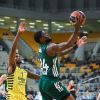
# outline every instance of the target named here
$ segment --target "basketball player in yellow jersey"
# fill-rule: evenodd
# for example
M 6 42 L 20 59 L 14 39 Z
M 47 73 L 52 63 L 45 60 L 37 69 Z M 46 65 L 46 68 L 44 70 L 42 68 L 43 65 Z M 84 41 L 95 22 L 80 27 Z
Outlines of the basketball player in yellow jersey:
M 19 39 L 20 39 L 20 35 L 24 33 L 22 32 L 24 32 L 26 27 L 24 26 L 26 26 L 24 22 L 21 22 L 19 25 L 18 31 L 16 36 L 13 42 L 12 48 L 10 52 L 8 63 L 8 70 L 7 81 L 8 87 L 7 100 L 27 100 L 25 92 L 25 88 L 26 82 L 27 77 L 33 79 L 37 80 L 39 79 L 39 75 L 33 73 L 25 70 L 25 69 L 20 68 L 21 60 L 21 59 L 18 53 L 16 53 L 17 44 Z

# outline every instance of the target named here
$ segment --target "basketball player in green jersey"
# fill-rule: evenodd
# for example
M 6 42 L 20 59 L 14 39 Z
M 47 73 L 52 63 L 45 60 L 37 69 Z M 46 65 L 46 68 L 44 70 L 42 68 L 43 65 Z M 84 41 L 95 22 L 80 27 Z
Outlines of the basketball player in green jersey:
M 76 44 L 74 44 L 76 41 L 78 37 L 80 26 L 80 25 L 78 22 L 75 26 L 75 31 L 67 42 L 60 43 L 58 44 L 52 43 L 52 40 L 50 36 L 44 32 L 43 31 L 39 31 L 35 33 L 34 38 L 37 43 L 39 43 L 39 53 L 41 65 L 41 69 L 42 73 L 39 83 L 39 89 L 41 93 L 42 97 L 43 100 L 54 100 L 52 99 L 61 100 L 74 100 L 73 96 L 70 93 L 63 85 L 60 81 L 59 79 L 60 73 L 60 67 L 58 61 L 58 56 L 60 56 L 64 54 L 65 54 L 70 51 L 74 48 L 76 48 Z M 82 37 L 82 43 L 80 44 L 84 44 L 85 40 L 86 42 L 86 37 Z

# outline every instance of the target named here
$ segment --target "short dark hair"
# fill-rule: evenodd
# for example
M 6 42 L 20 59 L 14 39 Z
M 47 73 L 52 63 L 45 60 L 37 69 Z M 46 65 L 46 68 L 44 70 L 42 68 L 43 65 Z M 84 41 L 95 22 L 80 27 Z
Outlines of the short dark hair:
M 34 40 L 38 43 L 40 43 L 40 39 L 42 35 L 42 31 L 37 31 L 34 35 Z

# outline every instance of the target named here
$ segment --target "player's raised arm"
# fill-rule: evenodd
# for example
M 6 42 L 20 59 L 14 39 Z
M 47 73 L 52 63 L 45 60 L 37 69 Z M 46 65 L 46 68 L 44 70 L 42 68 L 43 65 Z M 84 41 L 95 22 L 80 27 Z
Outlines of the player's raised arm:
M 48 46 L 47 50 L 47 54 L 50 55 L 54 56 L 56 52 L 60 52 L 68 48 L 73 46 L 73 45 L 76 41 L 78 37 L 79 33 L 80 27 L 83 23 L 84 20 L 85 22 L 86 18 L 85 17 L 81 19 L 81 15 L 82 16 L 79 11 L 75 11 L 73 12 L 71 17 L 75 19 L 73 20 L 74 19 L 70 19 L 74 21 L 72 22 L 76 22 L 74 24 L 75 30 L 73 34 L 71 36 L 68 41 L 57 44 L 55 44 L 53 43 Z M 83 16 L 85 16 L 84 14 Z
M 60 52 L 58 52 L 59 56 L 61 56 L 71 52 L 75 50 L 79 47 L 87 43 L 87 38 L 88 37 L 84 36 L 83 37 L 79 39 L 78 37 L 76 44 L 73 45 L 73 46 L 66 49 Z
M 17 44 L 20 38 L 20 34 L 24 32 L 26 27 L 24 26 L 26 26 L 25 23 L 26 22 L 21 22 L 19 25 L 17 34 L 16 35 L 14 39 L 12 47 L 9 55 L 8 66 L 8 73 L 10 73 L 14 70 L 13 69 L 15 62 L 16 52 Z
M 47 49 L 47 54 L 51 56 L 54 56 L 56 52 L 60 52 L 63 51 L 68 48 L 73 46 L 73 45 L 76 41 L 78 37 L 80 26 L 80 24 L 78 22 L 75 26 L 75 31 L 71 36 L 68 41 L 61 43 L 57 44 L 53 43 L 48 46 Z

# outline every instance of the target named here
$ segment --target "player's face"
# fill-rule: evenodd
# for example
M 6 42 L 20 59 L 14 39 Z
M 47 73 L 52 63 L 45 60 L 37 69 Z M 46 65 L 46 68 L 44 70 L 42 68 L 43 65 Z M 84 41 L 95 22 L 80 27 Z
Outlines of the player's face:
M 15 63 L 19 65 L 21 62 L 21 57 L 17 52 L 15 59 Z
M 52 41 L 51 37 L 47 34 L 44 32 L 42 34 L 42 38 L 43 42 L 48 43 Z

